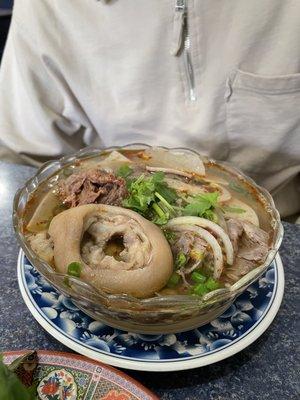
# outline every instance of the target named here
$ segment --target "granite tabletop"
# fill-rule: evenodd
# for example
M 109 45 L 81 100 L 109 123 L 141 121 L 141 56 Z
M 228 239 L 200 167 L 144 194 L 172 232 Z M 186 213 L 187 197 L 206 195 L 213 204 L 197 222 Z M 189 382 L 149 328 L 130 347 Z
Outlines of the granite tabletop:
M 299 334 L 300 250 L 300 226 L 284 223 L 285 233 L 280 252 L 285 270 L 285 294 L 278 314 L 269 328 L 258 340 L 241 352 L 227 359 L 213 365 L 186 371 L 167 373 L 157 373 L 130 371 L 124 371 L 142 383 L 164 400 L 224 400 L 239 399 L 248 400 L 273 399 L 288 400 L 300 398 L 299 353 Z M 12 203 L 15 191 L 34 173 L 35 169 L 31 167 L 4 163 L 0 161 L 0 265 L 2 271 L 0 277 L 0 351 L 30 348 L 64 351 L 71 351 L 53 338 L 36 322 L 25 305 L 19 292 L 16 271 L 18 248 L 14 235 L 11 221 Z

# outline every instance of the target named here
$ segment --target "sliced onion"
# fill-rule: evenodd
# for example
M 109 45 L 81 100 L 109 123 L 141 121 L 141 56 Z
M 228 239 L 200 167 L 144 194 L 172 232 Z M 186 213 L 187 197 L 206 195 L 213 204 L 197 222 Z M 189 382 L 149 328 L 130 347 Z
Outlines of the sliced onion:
M 224 202 L 230 200 L 232 196 L 231 196 L 230 192 L 221 185 L 216 183 L 212 183 L 210 184 L 213 188 L 214 186 L 219 193 L 220 193 L 219 198 L 219 202 Z
M 229 182 L 224 179 L 220 177 L 214 176 L 208 176 L 200 178 L 202 179 L 206 182 L 209 183 L 214 183 L 223 185 L 228 186 L 229 184 Z
M 127 164 L 132 164 L 132 161 L 128 158 L 126 157 L 122 154 L 117 151 L 112 151 L 109 155 L 99 162 L 97 163 L 97 167 L 100 168 L 104 169 L 111 172 L 111 171 L 115 172 L 116 171 L 122 166 Z
M 154 167 L 160 167 L 173 169 L 182 171 L 203 176 L 205 175 L 205 167 L 203 162 L 200 156 L 195 152 L 183 149 L 166 149 L 159 147 L 154 147 L 145 150 L 144 153 L 151 157 L 147 163 L 147 164 Z
M 225 231 L 221 227 L 215 223 L 209 220 L 203 218 L 190 216 L 184 216 L 182 217 L 178 217 L 173 219 L 168 222 L 167 227 L 171 228 L 175 226 L 182 225 L 187 225 L 185 224 L 192 225 L 200 226 L 203 228 L 207 228 L 220 237 L 224 245 L 226 256 L 227 263 L 232 266 L 234 259 L 234 253 L 232 244 L 229 237 Z
M 224 206 L 228 206 L 229 210 L 224 209 L 224 217 L 228 219 L 232 218 L 250 222 L 251 223 L 259 227 L 259 219 L 254 209 L 247 204 L 237 199 L 233 198 L 232 199 L 224 203 Z M 241 209 L 245 211 L 242 213 L 237 213 L 233 211 L 230 211 L 230 207 L 234 208 L 236 207 Z
M 188 178 L 192 178 L 193 175 L 187 172 L 175 169 L 170 168 L 158 167 L 146 166 L 146 170 L 152 172 L 162 172 L 166 173 L 175 174 L 181 176 L 187 177 Z
M 191 184 L 191 183 L 184 182 L 177 179 L 166 177 L 165 179 L 169 186 L 175 190 L 187 193 L 191 195 L 203 194 L 208 193 L 207 187 L 209 184 L 211 188 L 215 188 L 215 189 L 219 194 L 218 202 L 223 202 L 227 201 L 231 199 L 231 195 L 229 191 L 222 186 L 216 183 L 208 183 L 203 185 L 195 183 Z M 162 171 L 161 167 L 158 170 Z
M 223 267 L 223 257 L 222 250 L 218 242 L 215 237 L 206 230 L 198 226 L 179 224 L 173 224 L 169 222 L 166 226 L 172 230 L 183 232 L 189 231 L 195 233 L 205 241 L 209 244 L 213 252 L 214 260 L 214 269 L 213 278 L 218 279 L 222 273 Z M 178 218 L 175 218 L 173 221 Z

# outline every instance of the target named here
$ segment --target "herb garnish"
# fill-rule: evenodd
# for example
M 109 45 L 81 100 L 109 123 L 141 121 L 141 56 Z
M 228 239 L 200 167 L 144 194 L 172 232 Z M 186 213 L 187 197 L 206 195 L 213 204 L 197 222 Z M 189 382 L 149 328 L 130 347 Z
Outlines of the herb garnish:
M 183 212 L 184 215 L 204 217 L 213 221 L 215 221 L 217 218 L 213 211 L 215 206 L 217 205 L 219 193 L 217 192 L 210 193 L 205 193 L 200 195 L 196 195 L 192 197 L 188 197 L 187 200 L 190 203 L 184 207 Z
M 118 170 L 116 174 L 118 177 L 127 178 L 133 171 L 133 169 L 127 164 L 125 164 L 121 166 Z
M 158 225 L 166 224 L 172 215 L 175 215 L 175 211 L 172 203 L 174 203 L 178 197 L 176 191 L 168 186 L 164 180 L 165 174 L 162 172 L 158 172 L 146 177 L 144 174 L 133 180 L 128 180 L 128 189 L 129 195 L 123 202 L 123 206 L 135 210 Z

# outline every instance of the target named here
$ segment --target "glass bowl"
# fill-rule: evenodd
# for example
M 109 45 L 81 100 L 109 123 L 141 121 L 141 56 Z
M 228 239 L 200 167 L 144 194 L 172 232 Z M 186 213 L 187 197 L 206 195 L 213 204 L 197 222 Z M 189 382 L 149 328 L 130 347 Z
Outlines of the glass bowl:
M 256 185 L 254 181 L 235 168 L 226 163 L 214 161 L 201 156 L 195 151 L 184 148 L 169 148 L 170 151 L 180 151 L 186 153 L 187 157 L 192 154 L 201 157 L 205 164 L 213 165 L 230 174 L 243 183 L 251 187 L 251 191 L 264 203 L 264 207 L 267 213 L 272 232 L 272 238 L 269 252 L 264 263 L 252 270 L 231 286 L 213 291 L 201 298 L 187 295 L 176 295 L 160 296 L 144 299 L 138 299 L 128 295 L 112 295 L 99 290 L 89 284 L 74 277 L 69 277 L 66 285 L 66 276 L 55 272 L 49 264 L 37 257 L 29 245 L 22 231 L 24 208 L 39 184 L 55 174 L 63 167 L 75 165 L 78 160 L 96 156 L 102 153 L 120 149 L 142 150 L 152 147 L 147 145 L 138 143 L 119 147 L 101 148 L 85 148 L 74 154 L 57 160 L 45 163 L 37 172 L 15 195 L 13 209 L 13 223 L 16 235 L 21 247 L 30 261 L 38 271 L 42 275 L 56 288 L 65 295 L 70 297 L 76 306 L 92 317 L 116 328 L 139 333 L 150 334 L 171 333 L 189 330 L 207 323 L 219 316 L 232 304 L 236 297 L 261 275 L 264 273 L 274 258 L 280 246 L 283 235 L 283 229 L 278 212 L 275 207 L 272 197 L 265 189 Z

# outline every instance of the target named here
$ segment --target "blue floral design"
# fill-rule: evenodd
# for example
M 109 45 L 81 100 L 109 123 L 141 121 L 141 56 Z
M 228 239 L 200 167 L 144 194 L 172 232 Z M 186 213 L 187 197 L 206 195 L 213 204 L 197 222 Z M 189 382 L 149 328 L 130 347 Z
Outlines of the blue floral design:
M 262 316 L 270 303 L 276 281 L 276 275 L 274 262 L 263 276 L 238 297 L 234 303 L 219 317 L 205 326 L 187 332 L 163 335 L 145 335 L 122 331 L 108 326 L 99 321 L 95 321 L 76 307 L 70 299 L 61 294 L 48 283 L 34 268 L 24 256 L 24 270 L 25 284 L 37 307 L 47 320 L 51 321 L 56 327 L 61 329 L 65 334 L 96 350 L 100 350 L 104 352 L 142 360 L 157 360 L 185 358 L 207 353 L 220 349 L 236 340 L 249 330 Z

